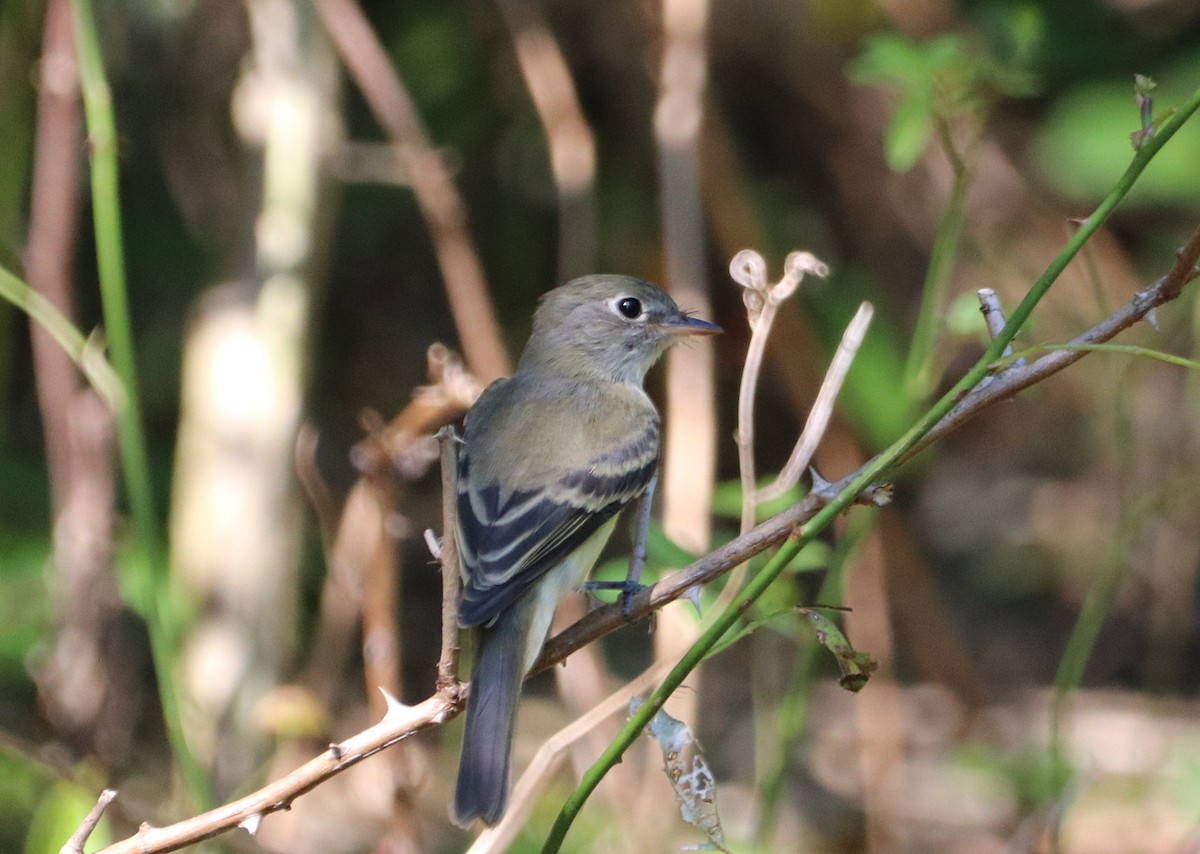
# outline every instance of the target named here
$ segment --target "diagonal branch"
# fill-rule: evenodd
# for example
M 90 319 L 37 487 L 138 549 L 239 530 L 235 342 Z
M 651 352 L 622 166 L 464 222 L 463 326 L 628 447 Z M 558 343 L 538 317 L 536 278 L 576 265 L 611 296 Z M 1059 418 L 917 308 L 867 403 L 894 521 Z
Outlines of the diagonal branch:
M 375 117 L 389 137 L 406 172 L 417 203 L 427 223 L 462 349 L 471 373 L 486 383 L 512 372 L 489 294 L 483 268 L 469 235 L 466 209 L 442 157 L 431 145 L 428 134 L 405 87 L 356 0 L 317 0 L 315 7 L 340 56 Z
M 176 850 L 238 826 L 255 829 L 264 814 L 289 808 L 293 800 L 343 770 L 421 730 L 435 726 L 459 715 L 465 706 L 466 687 L 445 670 L 448 677 L 432 697 L 411 708 L 389 699 L 389 712 L 380 723 L 334 746 L 288 775 L 239 800 L 163 829 L 144 825 L 136 835 L 104 849 L 98 854 L 146 854 Z M 639 594 L 634 601 L 634 617 L 640 619 L 698 584 L 708 583 L 739 564 L 787 539 L 837 495 L 874 465 L 874 460 L 834 484 L 823 484 L 801 502 Z M 1087 351 L 1056 351 L 1026 366 L 1005 368 L 987 387 L 973 389 L 897 462 L 905 462 L 933 441 L 957 429 L 985 409 L 1054 374 L 1087 355 Z M 1089 344 L 1106 341 L 1146 316 L 1150 311 L 1178 297 L 1183 286 L 1196 277 L 1195 268 L 1200 258 L 1200 231 L 1198 227 L 1167 274 L 1072 342 Z M 531 673 L 537 673 L 559 662 L 579 648 L 625 625 L 620 602 L 599 608 L 551 639 Z M 445 645 L 455 632 L 444 631 L 442 661 L 449 662 L 453 654 Z
M 766 521 L 681 570 L 666 577 L 633 599 L 632 620 L 643 618 L 695 586 L 709 583 L 740 563 L 784 541 L 795 530 L 814 516 L 830 499 L 872 466 L 874 459 L 833 484 L 824 484 L 796 505 Z M 1002 401 L 1060 371 L 1087 355 L 1087 350 L 1057 350 L 1025 366 L 1013 366 L 993 376 L 993 381 L 966 394 L 930 431 L 897 461 L 900 465 L 996 403 Z M 1135 294 L 1126 304 L 1069 343 L 1074 344 L 1093 344 L 1107 341 L 1144 318 L 1151 310 L 1179 297 L 1182 287 L 1195 276 L 1195 268 L 1200 256 L 1200 226 L 1178 255 L 1170 271 L 1148 288 Z M 548 641 L 532 672 L 539 672 L 565 658 L 574 651 L 619 628 L 626 622 L 619 603 L 598 608 Z
M 379 723 L 329 748 L 294 771 L 247 796 L 189 819 L 161 828 L 143 824 L 137 834 L 103 849 L 99 854 L 147 854 L 176 850 L 218 835 L 235 827 L 242 827 L 254 835 L 265 815 L 289 808 L 294 799 L 355 764 L 423 730 L 440 724 L 458 715 L 465 708 L 466 686 L 457 679 L 458 638 L 455 604 L 459 595 L 459 573 L 454 542 L 454 500 L 444 501 L 443 538 L 441 553 L 444 598 L 450 605 L 443 609 L 442 647 L 438 667 L 437 689 L 431 697 L 415 706 L 405 706 L 385 692 L 387 712 Z M 453 496 L 456 437 L 447 429 L 438 434 L 442 441 L 443 483 L 448 495 Z

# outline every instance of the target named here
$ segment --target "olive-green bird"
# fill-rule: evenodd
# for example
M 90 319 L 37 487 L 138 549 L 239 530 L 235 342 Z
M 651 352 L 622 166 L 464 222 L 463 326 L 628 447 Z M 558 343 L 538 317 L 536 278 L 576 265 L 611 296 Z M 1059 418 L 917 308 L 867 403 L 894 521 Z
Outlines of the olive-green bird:
M 503 815 L 509 796 L 511 751 L 517 703 L 523 678 L 538 657 L 560 598 L 581 587 L 614 527 L 619 510 L 643 495 L 656 473 L 659 454 L 660 417 L 642 387 L 645 374 L 672 343 L 685 336 L 719 333 L 721 328 L 683 313 L 672 299 L 647 281 L 619 275 L 594 275 L 577 279 L 544 295 L 534 318 L 533 330 L 514 376 L 492 383 L 468 412 L 457 474 L 458 541 L 465 585 L 458 618 L 462 627 L 480 627 L 452 815 L 455 822 L 465 826 L 478 817 L 491 826 Z

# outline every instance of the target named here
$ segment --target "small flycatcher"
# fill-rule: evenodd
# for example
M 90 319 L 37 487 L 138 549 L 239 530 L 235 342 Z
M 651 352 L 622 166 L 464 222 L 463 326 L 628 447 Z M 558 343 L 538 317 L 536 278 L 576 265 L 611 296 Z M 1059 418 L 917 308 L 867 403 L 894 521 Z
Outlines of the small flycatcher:
M 642 387 L 645 374 L 671 344 L 683 336 L 716 334 L 721 328 L 683 313 L 672 299 L 647 281 L 615 274 L 582 277 L 545 294 L 535 315 L 533 330 L 514 376 L 491 384 L 468 412 L 457 480 L 458 538 L 465 584 L 458 617 L 462 627 L 480 627 L 452 816 L 463 827 L 478 817 L 491 826 L 503 816 L 509 796 L 511 751 L 517 703 L 523 678 L 539 655 L 560 597 L 581 587 L 614 527 L 619 510 L 644 494 L 656 471 L 659 454 L 660 417 Z

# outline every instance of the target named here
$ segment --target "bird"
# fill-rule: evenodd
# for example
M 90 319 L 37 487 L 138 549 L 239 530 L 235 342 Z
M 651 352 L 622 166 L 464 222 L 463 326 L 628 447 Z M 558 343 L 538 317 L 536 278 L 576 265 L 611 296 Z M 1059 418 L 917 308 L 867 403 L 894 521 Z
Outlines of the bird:
M 451 814 L 453 822 L 467 828 L 477 817 L 490 827 L 501 819 L 509 799 L 512 742 L 521 683 L 542 650 L 558 601 L 582 585 L 615 527 L 618 512 L 643 496 L 657 473 L 660 441 L 660 414 L 642 387 L 647 372 L 671 344 L 685 337 L 720 333 L 720 327 L 682 311 L 672 298 L 648 281 L 624 275 L 602 274 L 580 277 L 544 294 L 535 313 L 532 331 L 513 375 L 490 384 L 466 414 L 456 477 L 457 541 L 464 584 L 458 610 L 458 625 L 478 631 L 464 734 Z

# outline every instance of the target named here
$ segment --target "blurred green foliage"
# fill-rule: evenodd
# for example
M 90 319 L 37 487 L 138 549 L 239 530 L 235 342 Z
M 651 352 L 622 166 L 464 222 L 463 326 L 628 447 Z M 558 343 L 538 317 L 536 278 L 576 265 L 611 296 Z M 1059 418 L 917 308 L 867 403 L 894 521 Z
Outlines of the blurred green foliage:
M 830 282 L 805 288 L 789 311 L 802 312 L 823 352 L 830 353 L 861 298 L 877 303 L 876 321 L 845 383 L 840 406 L 863 449 L 881 448 L 909 426 L 914 404 L 904 388 L 904 365 L 930 250 L 924 232 L 875 186 L 868 206 L 842 185 L 871 172 L 867 154 L 878 151 L 892 169 L 910 170 L 935 139 L 938 121 L 977 121 L 1037 188 L 1083 206 L 1107 191 L 1133 154 L 1129 135 L 1140 127 L 1132 74 L 1153 74 L 1158 114 L 1197 87 L 1200 23 L 1181 12 L 1176 23 L 1151 15 L 1183 4 L 1147 4 L 1147 10 L 1096 0 L 964 0 L 949 31 L 917 39 L 888 24 L 879 3 L 815 1 L 809 4 L 713 5 L 713 16 L 744 14 L 746 29 L 713 35 L 711 111 L 723 121 L 746 173 L 743 189 L 769 258 L 812 245 L 835 269 Z M 243 273 L 246 247 L 227 237 L 250 232 L 248 207 L 231 187 L 252 186 L 254 169 L 229 123 L 229 85 L 241 55 L 238 4 L 100 3 L 115 90 L 132 313 L 158 507 L 167 508 L 179 398 L 180 343 L 189 314 L 205 288 Z M 491 5 L 422 2 L 366 4 L 436 143 L 455 169 L 511 350 L 521 346 L 536 297 L 554 282 L 557 212 L 541 127 L 513 58 L 509 35 Z M 350 184 L 333 205 L 326 280 L 313 327 L 312 382 L 305 408 L 323 434 L 319 465 L 338 496 L 355 475 L 347 460 L 363 407 L 394 413 L 424 378 L 423 352 L 431 340 L 454 340 L 425 227 L 407 187 Z M 547 6 L 597 139 L 600 267 L 662 278 L 656 163 L 651 130 L 657 56 L 656 20 L 645 8 L 618 4 L 602 15 L 572 2 Z M 25 322 L 0 303 L 0 724 L 29 738 L 50 739 L 28 670 L 52 630 L 48 483 Z M 973 644 L 1009 643 L 1022 667 L 1050 676 L 1066 630 L 1063 556 L 1020 538 L 972 544 L 971 552 L 934 554 L 940 586 Z M 0 2 L 0 263 L 19 270 L 28 206 L 41 2 Z M 1137 269 L 1156 271 L 1195 217 L 1200 190 L 1200 125 L 1192 124 L 1156 159 L 1117 219 Z M 50 781 L 28 758 L 0 753 L 0 850 L 54 851 L 95 797 Z M 1059 795 L 1044 750 L 1013 758 L 967 747 L 959 758 L 1013 779 L 1024 804 L 1042 806 Z M 806 573 L 845 561 L 843 544 L 813 543 L 764 597 L 751 617 L 761 620 L 814 597 Z M 712 235 L 713 301 L 728 332 L 720 344 L 721 384 L 730 401 L 745 341 L 740 307 L 723 277 L 725 244 Z M 853 85 L 891 88 L 895 99 L 884 139 L 848 142 L 827 112 L 847 111 Z M 1024 478 L 1066 479 L 1089 462 L 1105 467 L 1103 430 L 1092 426 L 1088 443 L 1021 456 L 1007 466 Z M 76 317 L 85 332 L 99 323 L 92 230 L 85 205 L 76 239 Z M 766 376 L 760 421 L 785 452 L 804 415 Z M 936 331 L 985 340 L 974 296 L 950 294 Z M 353 86 L 343 84 L 343 112 L 351 139 L 379 140 L 382 135 Z M 651 527 L 647 578 L 695 559 Z M 718 544 L 731 537 L 741 503 L 737 481 L 726 479 L 717 490 Z M 536 850 L 564 791 L 542 801 L 516 850 Z M 913 489 L 897 508 L 920 543 L 932 527 Z M 122 549 L 116 567 L 126 589 L 149 573 L 145 555 Z M 437 515 L 429 489 L 414 488 L 414 530 Z M 1193 757 L 1171 771 L 1183 801 L 1199 780 Z M 586 815 L 570 839 L 584 851 L 604 819 Z M 194 611 L 173 602 L 167 620 L 181 631 Z M 798 619 L 768 621 L 771 632 L 795 638 Z M 315 591 L 324 570 L 314 547 L 306 582 Z M 600 568 L 598 578 L 623 578 L 624 556 Z M 1190 340 L 1167 317 L 1165 339 L 1186 348 Z M 429 578 L 417 576 L 412 599 L 426 603 Z M 803 697 L 791 696 L 794 728 L 803 726 Z M 968 239 L 961 251 L 977 262 L 988 249 Z M 733 477 L 729 443 L 723 443 L 722 478 Z M 771 346 L 788 358 L 794 341 L 774 340 Z M 1028 430 L 1054 434 L 1057 425 L 1038 422 Z M 303 620 L 311 625 L 317 596 L 312 593 Z M 720 588 L 700 594 L 706 611 Z M 980 467 L 1004 454 L 990 448 Z M 790 27 L 802 20 L 809 43 Z M 226 51 L 203 52 L 224 38 Z
M 1017 65 L 1010 67 L 1000 63 L 988 51 L 965 36 L 950 34 L 919 42 L 900 34 L 884 32 L 868 37 L 850 70 L 853 79 L 864 84 L 887 84 L 898 89 L 899 97 L 888 123 L 884 139 L 884 151 L 889 167 L 905 172 L 915 164 L 936 130 L 936 122 L 951 122 L 960 115 L 983 119 L 995 100 L 1006 97 L 1029 97 L 1037 92 L 1037 77 L 1022 68 L 1034 55 L 1041 38 L 1040 16 L 1033 7 L 1019 7 L 1006 34 L 1012 44 L 1010 54 Z
M 96 794 L 75 784 L 59 783 L 50 788 L 35 809 L 25 842 L 24 854 L 58 854 L 63 846 L 63 840 L 69 839 L 95 804 Z M 112 834 L 106 819 L 101 820 L 89 837 L 89 846 L 104 847 L 112 842 Z
M 1077 87 L 1056 102 L 1039 127 L 1032 143 L 1040 176 L 1056 192 L 1073 199 L 1092 199 L 1122 171 L 1133 150 L 1129 135 L 1139 128 L 1134 104 L 1133 79 L 1125 78 L 1097 82 Z M 1128 199 L 1134 209 L 1166 204 L 1190 208 L 1200 195 L 1200 128 L 1193 124 L 1184 128 L 1149 168 Z M 1164 73 L 1162 85 L 1153 91 L 1154 102 L 1160 105 L 1176 104 L 1200 76 L 1200 60 L 1175 65 Z M 1127 133 L 1114 132 L 1114 128 L 1127 129 Z

